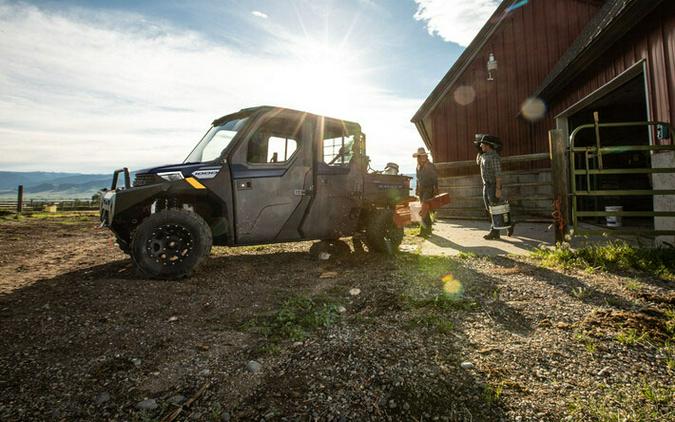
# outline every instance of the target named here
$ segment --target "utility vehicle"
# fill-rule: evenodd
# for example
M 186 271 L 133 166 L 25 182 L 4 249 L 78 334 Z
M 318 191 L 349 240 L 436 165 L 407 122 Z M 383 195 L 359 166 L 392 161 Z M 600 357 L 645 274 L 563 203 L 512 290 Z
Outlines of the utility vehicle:
M 112 230 L 121 249 L 130 255 L 138 268 L 147 275 L 160 278 L 178 278 L 189 276 L 209 254 L 212 245 L 239 246 L 320 239 L 322 247 L 334 247 L 341 237 L 360 236 L 370 251 L 391 252 L 398 248 L 403 236 L 403 227 L 410 219 L 408 206 L 410 177 L 368 172 L 369 160 L 366 154 L 366 137 L 356 123 L 278 107 L 262 106 L 247 109 L 216 119 L 183 163 L 136 171 L 133 183 L 127 168 L 114 171 L 111 189 L 103 191 L 100 210 L 101 223 Z M 124 186 L 118 185 L 120 175 L 124 175 Z

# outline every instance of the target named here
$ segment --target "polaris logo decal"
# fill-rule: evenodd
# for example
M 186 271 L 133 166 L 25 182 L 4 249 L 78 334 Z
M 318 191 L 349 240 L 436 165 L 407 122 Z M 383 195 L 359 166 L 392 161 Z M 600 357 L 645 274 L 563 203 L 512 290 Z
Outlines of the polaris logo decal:
M 216 168 L 202 169 L 196 171 L 192 173 L 193 176 L 200 179 L 210 179 L 214 178 L 218 174 L 221 169 L 220 167 Z

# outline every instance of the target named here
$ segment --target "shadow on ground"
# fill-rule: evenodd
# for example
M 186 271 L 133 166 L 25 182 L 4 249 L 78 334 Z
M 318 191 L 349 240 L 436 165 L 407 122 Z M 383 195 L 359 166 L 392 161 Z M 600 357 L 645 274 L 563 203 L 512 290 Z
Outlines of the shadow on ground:
M 103 420 L 148 417 L 157 419 L 173 408 L 168 399 L 175 394 L 192 395 L 208 378 L 209 390 L 191 409 L 202 416 L 228 411 L 235 419 L 275 415 L 364 418 L 385 417 L 424 418 L 428 415 L 444 415 L 453 420 L 501 418 L 505 413 L 499 400 L 485 401 L 486 388 L 479 373 L 469 373 L 459 368 L 453 336 L 429 336 L 423 331 L 406 329 L 405 310 L 394 303 L 378 316 L 369 317 L 357 311 L 379 306 L 378 300 L 384 291 L 397 298 L 407 282 L 407 271 L 401 271 L 401 259 L 369 254 L 353 255 L 326 262 L 314 261 L 305 250 L 269 253 L 263 250 L 214 256 L 196 276 L 188 280 L 173 282 L 146 279 L 134 270 L 130 260 L 120 260 L 37 281 L 0 297 L 0 362 L 0 397 L 12 406 L 0 406 L 0 417 L 5 420 L 42 418 Z M 319 330 L 298 348 L 290 341 L 282 342 L 280 350 L 268 355 L 261 346 L 266 340 L 245 327 L 248 321 L 276 310 L 283 301 L 296 295 L 330 294 L 348 310 L 339 324 Z M 527 330 L 527 322 L 513 313 L 507 305 L 496 303 L 494 317 L 504 326 Z M 134 405 L 147 397 L 156 400 L 157 409 L 140 412 Z M 265 368 L 262 373 L 251 373 L 245 366 L 249 359 L 261 360 Z M 363 291 L 354 297 L 345 292 L 356 287 Z M 324 273 L 337 273 L 329 278 L 321 278 Z M 100 402 L 102 392 L 110 397 Z

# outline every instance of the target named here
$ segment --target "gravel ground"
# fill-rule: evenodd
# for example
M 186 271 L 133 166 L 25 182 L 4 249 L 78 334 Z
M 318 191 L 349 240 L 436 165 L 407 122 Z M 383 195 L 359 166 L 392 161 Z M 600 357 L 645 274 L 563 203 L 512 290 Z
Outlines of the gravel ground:
M 673 284 L 638 273 L 615 274 L 549 270 L 526 257 L 429 257 L 416 254 L 417 240 L 406 238 L 405 252 L 391 258 L 363 252 L 319 261 L 309 255 L 310 242 L 246 248 L 215 248 L 211 258 L 195 277 L 178 283 L 144 279 L 133 270 L 130 260 L 114 247 L 109 231 L 97 230 L 93 217 L 67 218 L 0 222 L 0 420 L 159 420 L 182 408 L 176 420 L 515 420 L 603 420 L 605 414 L 623 415 L 632 420 L 666 420 L 675 418 L 672 338 L 675 321 L 675 290 Z M 308 307 L 303 318 L 294 302 Z

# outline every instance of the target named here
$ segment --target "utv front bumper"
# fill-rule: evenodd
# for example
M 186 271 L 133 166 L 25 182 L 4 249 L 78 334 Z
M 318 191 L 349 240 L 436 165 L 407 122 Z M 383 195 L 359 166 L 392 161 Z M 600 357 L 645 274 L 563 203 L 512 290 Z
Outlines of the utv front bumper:
M 124 174 L 124 181 L 125 185 L 123 189 L 127 189 L 131 187 L 130 174 L 128 168 L 124 167 L 125 168 L 114 170 L 113 178 L 110 190 L 104 190 L 101 198 L 100 207 L 100 215 L 101 227 L 110 227 L 115 213 L 115 205 L 117 193 L 116 192 L 119 176 L 120 174 Z
M 100 205 L 100 215 L 101 227 L 110 227 L 111 225 L 115 210 L 115 201 L 117 195 L 115 191 L 111 190 L 104 192 L 101 198 Z

